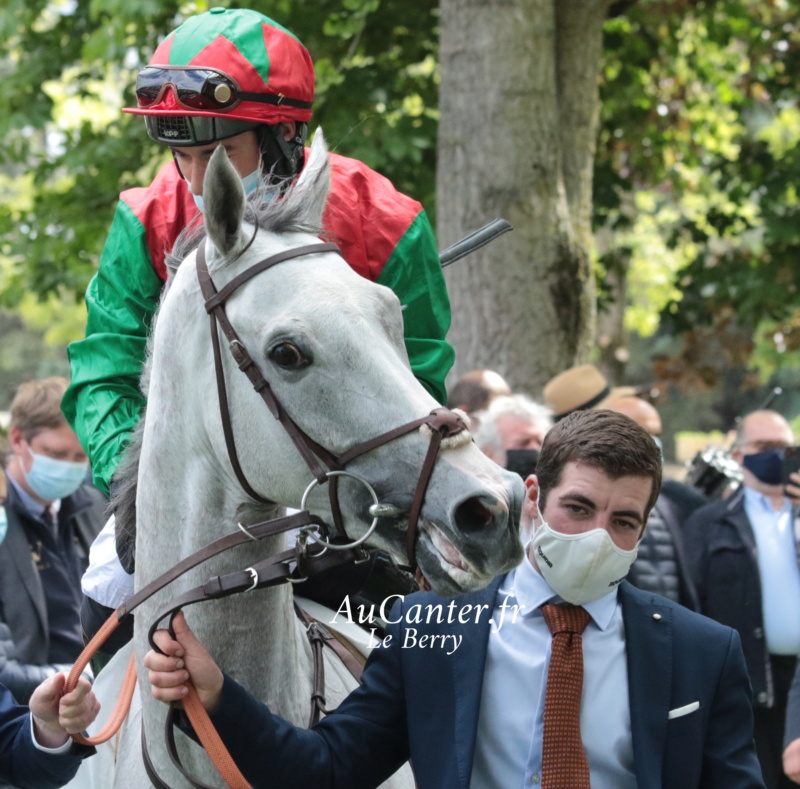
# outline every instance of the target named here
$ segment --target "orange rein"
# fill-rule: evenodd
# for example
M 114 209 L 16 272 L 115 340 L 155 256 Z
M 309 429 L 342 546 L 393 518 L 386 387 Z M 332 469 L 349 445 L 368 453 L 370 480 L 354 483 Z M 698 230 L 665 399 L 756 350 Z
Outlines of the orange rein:
M 184 709 L 201 743 L 208 754 L 212 762 L 230 789 L 252 789 L 251 785 L 246 781 L 217 732 L 206 711 L 193 684 L 189 680 L 188 684 L 188 693 L 183 702 Z
M 203 706 L 193 685 L 189 680 L 188 685 L 189 692 L 184 701 L 184 709 L 202 745 L 209 755 L 213 763 L 230 789 L 252 789 L 241 773 L 227 750 Z M 70 735 L 79 745 L 96 746 L 106 742 L 117 734 L 128 714 L 137 681 L 135 659 L 133 653 L 128 664 L 119 699 L 108 721 L 97 735 L 90 737 L 78 733 Z M 86 646 L 71 669 L 66 682 L 65 694 L 74 690 L 83 672 L 98 650 L 121 622 L 115 610 Z
M 119 699 L 107 723 L 99 733 L 92 737 L 86 737 L 80 733 L 72 734 L 72 739 L 76 742 L 84 745 L 95 746 L 103 743 L 110 739 L 117 733 L 129 711 L 136 682 L 135 656 L 131 655 Z M 71 669 L 66 682 L 65 693 L 71 692 L 76 686 L 81 675 L 100 647 L 117 627 L 120 621 L 115 610 L 86 646 Z

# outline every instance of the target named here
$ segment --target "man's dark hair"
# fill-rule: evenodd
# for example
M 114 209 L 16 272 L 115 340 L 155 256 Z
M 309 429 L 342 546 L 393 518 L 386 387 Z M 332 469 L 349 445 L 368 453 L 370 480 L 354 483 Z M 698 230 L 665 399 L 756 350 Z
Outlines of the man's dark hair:
M 447 404 L 449 408 L 463 408 L 467 413 L 471 413 L 482 410 L 487 406 L 492 392 L 477 378 L 469 379 L 465 377 L 457 382 L 448 392 Z
M 656 501 L 661 488 L 662 464 L 659 449 L 649 434 L 627 416 L 610 410 L 587 410 L 573 412 L 556 424 L 545 437 L 536 469 L 540 493 L 540 510 L 544 510 L 548 493 L 559 485 L 563 470 L 569 462 L 583 463 L 601 471 L 613 479 L 629 476 L 646 477 L 652 479 L 652 490 L 645 514 L 646 518 Z
M 453 387 L 448 389 L 447 408 L 460 408 L 470 414 L 486 409 L 494 395 L 510 395 L 511 391 L 500 376 L 494 371 L 482 369 L 477 369 L 466 373 L 457 380 Z M 496 384 L 503 384 L 502 390 L 498 388 Z

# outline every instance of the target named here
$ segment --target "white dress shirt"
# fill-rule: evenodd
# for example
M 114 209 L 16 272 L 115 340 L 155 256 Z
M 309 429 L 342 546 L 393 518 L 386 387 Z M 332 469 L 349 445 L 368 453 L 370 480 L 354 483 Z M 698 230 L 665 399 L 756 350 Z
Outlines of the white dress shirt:
M 528 789 L 541 783 L 544 700 L 552 637 L 539 607 L 557 596 L 527 558 L 520 566 L 506 575 L 500 586 L 492 618 L 482 692 L 471 784 L 471 789 Z M 592 789 L 636 789 L 631 732 L 624 626 L 616 589 L 600 599 L 584 605 L 591 618 L 583 634 L 584 680 L 581 704 L 581 734 L 589 766 Z
M 769 653 L 777 655 L 800 655 L 800 574 L 794 530 L 793 509 L 789 500 L 784 498 L 782 510 L 774 510 L 770 498 L 750 488 L 744 486 L 744 507 L 753 530 L 757 549 L 757 558 L 762 596 L 762 606 L 765 638 Z
M 40 744 L 36 737 L 35 728 L 32 715 L 29 715 L 30 723 L 31 737 L 35 748 L 41 751 L 57 755 L 68 753 L 70 751 L 73 742 L 71 738 L 68 738 L 66 742 L 60 746 L 54 747 L 48 747 Z
M 127 573 L 123 568 L 117 554 L 116 548 L 115 519 L 113 514 L 94 540 L 89 553 L 89 564 L 82 578 L 82 590 L 84 594 L 104 606 L 115 609 L 122 605 L 126 600 L 134 594 L 134 575 Z

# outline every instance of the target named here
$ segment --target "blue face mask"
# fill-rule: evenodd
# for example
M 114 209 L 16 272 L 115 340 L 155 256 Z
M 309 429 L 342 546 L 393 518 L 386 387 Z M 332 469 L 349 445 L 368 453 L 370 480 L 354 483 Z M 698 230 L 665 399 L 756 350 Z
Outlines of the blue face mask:
M 262 173 L 260 169 L 256 169 L 255 171 L 242 178 L 242 184 L 247 197 L 257 190 L 263 183 Z M 202 213 L 204 210 L 204 203 L 202 195 L 191 194 L 196 205 Z
M 29 451 L 33 459 L 33 463 L 30 471 L 24 474 L 26 482 L 34 493 L 42 499 L 50 501 L 64 498 L 74 493 L 84 480 L 89 466 L 88 462 L 75 462 L 60 460 Z
M 782 470 L 784 455 L 784 451 L 777 449 L 772 449 L 767 451 L 758 453 L 744 455 L 742 461 L 744 467 L 748 470 L 761 482 L 768 485 L 780 485 L 782 481 Z
M 8 525 L 7 516 L 4 504 L 0 504 L 0 545 L 4 541 L 7 531 Z
M 257 169 L 242 179 L 242 184 L 247 197 L 257 190 L 263 183 L 262 173 L 260 169 Z

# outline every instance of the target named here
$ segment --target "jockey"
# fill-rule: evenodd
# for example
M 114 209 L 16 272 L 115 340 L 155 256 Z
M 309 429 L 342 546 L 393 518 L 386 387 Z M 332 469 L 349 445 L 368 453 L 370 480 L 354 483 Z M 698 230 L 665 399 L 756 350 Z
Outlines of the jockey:
M 305 138 L 314 94 L 314 71 L 309 53 L 293 34 L 254 10 L 216 8 L 188 19 L 158 46 L 148 66 L 139 72 L 136 89 L 137 105 L 124 111 L 143 115 L 149 137 L 171 149 L 173 156 L 148 187 L 122 192 L 97 273 L 87 289 L 88 324 L 85 339 L 69 346 L 72 382 L 63 400 L 63 410 L 89 456 L 97 486 L 107 492 L 124 447 L 146 401 L 138 385 L 149 331 L 166 275 L 165 255 L 182 229 L 199 218 L 202 207 L 202 181 L 210 153 L 222 143 L 250 194 L 266 179 L 276 183 L 291 181 L 303 167 Z M 405 343 L 413 373 L 438 401 L 445 401 L 444 378 L 454 360 L 453 350 L 444 338 L 450 322 L 450 308 L 433 233 L 422 205 L 395 190 L 388 180 L 358 161 L 330 153 L 331 187 L 323 223 L 329 237 L 338 244 L 346 261 L 360 275 L 393 289 L 404 308 Z
M 139 384 L 149 331 L 166 275 L 165 258 L 180 231 L 201 217 L 204 170 L 214 148 L 223 144 L 249 195 L 266 180 L 279 186 L 292 180 L 304 167 L 305 141 L 314 93 L 314 71 L 309 53 L 294 35 L 267 17 L 253 10 L 216 8 L 188 19 L 159 45 L 149 63 L 137 76 L 137 106 L 124 111 L 144 116 L 148 136 L 171 149 L 173 161 L 164 165 L 149 187 L 122 192 L 97 273 L 87 289 L 88 325 L 85 339 L 69 346 L 72 382 L 63 399 L 63 410 L 90 458 L 97 487 L 108 492 L 123 449 L 146 401 Z M 405 345 L 414 374 L 437 400 L 445 402 L 444 377 L 453 363 L 453 350 L 444 338 L 450 323 L 450 309 L 433 232 L 421 204 L 396 191 L 388 180 L 358 161 L 330 153 L 331 186 L 323 222 L 328 236 L 339 245 L 345 260 L 360 275 L 393 289 L 404 307 Z M 133 590 L 133 539 L 116 533 L 113 518 L 93 545 L 83 589 L 86 595 L 82 617 L 85 632 L 91 633 Z M 130 621 L 115 636 L 112 651 L 129 637 Z

